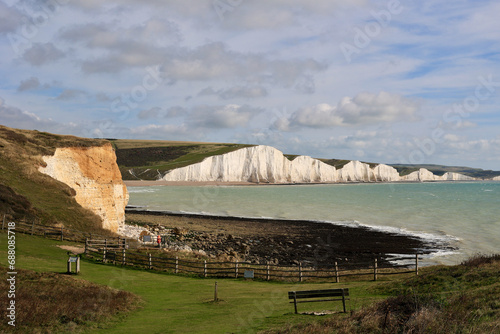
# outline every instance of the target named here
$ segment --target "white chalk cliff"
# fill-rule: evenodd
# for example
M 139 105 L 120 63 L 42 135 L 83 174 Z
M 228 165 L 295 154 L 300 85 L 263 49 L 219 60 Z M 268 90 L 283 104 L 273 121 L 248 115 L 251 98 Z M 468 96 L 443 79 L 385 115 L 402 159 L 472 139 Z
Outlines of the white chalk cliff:
M 500 176 L 496 176 L 498 177 L 494 177 L 493 180 L 498 181 L 500 181 Z
M 216 182 L 243 182 L 266 183 L 322 183 L 345 182 L 392 182 L 402 180 L 396 169 L 387 165 L 381 164 L 372 168 L 367 164 L 357 161 L 351 161 L 338 170 L 334 167 L 308 156 L 298 156 L 292 161 L 285 157 L 282 152 L 272 147 L 261 145 L 242 149 L 221 155 L 209 157 L 199 163 L 170 171 L 161 178 L 165 181 L 178 181 L 201 182 L 207 181 Z M 414 180 L 413 177 L 408 177 L 408 180 Z M 419 181 L 418 176 L 414 181 Z
M 307 156 L 300 156 L 291 161 L 286 158 L 281 151 L 269 146 L 255 146 L 245 148 L 221 155 L 212 156 L 205 159 L 202 162 L 173 170 L 167 173 L 162 179 L 166 181 L 188 181 L 201 182 L 205 181 L 228 182 L 280 183 L 337 182 L 337 171 L 334 167 Z
M 66 184 L 75 190 L 76 194 L 75 199 L 81 206 L 92 211 L 102 218 L 103 228 L 116 232 L 119 226 L 123 225 L 125 220 L 125 210 L 129 197 L 126 187 L 123 182 L 116 160 L 116 156 L 110 143 L 99 147 L 78 147 L 58 148 L 53 156 L 43 156 L 46 167 L 40 167 L 39 170 L 57 180 Z

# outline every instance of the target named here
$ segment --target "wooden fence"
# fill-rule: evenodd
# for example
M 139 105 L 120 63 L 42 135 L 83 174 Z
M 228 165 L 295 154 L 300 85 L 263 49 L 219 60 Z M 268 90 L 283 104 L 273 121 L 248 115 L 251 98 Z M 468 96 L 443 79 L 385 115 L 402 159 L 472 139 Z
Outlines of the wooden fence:
M 204 277 L 231 278 L 244 277 L 246 271 L 251 272 L 254 278 L 265 280 L 303 281 L 314 279 L 331 279 L 338 283 L 343 278 L 357 276 L 368 276 L 376 281 L 381 276 L 406 274 L 411 273 L 418 275 L 418 254 L 412 255 L 402 255 L 393 260 L 404 260 L 409 264 L 379 266 L 379 258 L 374 258 L 372 263 L 341 263 L 335 262 L 331 265 L 323 265 L 319 268 L 302 266 L 286 266 L 266 264 L 259 264 L 237 261 L 231 262 L 188 260 L 164 256 L 160 254 L 144 253 L 129 250 L 125 248 L 117 249 L 119 245 L 113 244 L 114 248 L 106 247 L 101 241 L 87 240 L 84 254 L 89 258 L 109 264 L 134 267 L 160 271 L 165 271 L 176 274 L 191 274 Z
M 46 225 L 36 224 L 34 220 L 31 222 L 16 221 L 15 226 L 15 231 L 19 233 L 42 236 L 48 238 L 63 241 L 71 241 L 83 243 L 88 239 L 99 238 L 103 240 L 106 239 L 110 242 L 122 243 L 126 243 L 126 239 L 117 237 L 116 239 L 108 236 L 103 236 L 93 233 L 76 230 L 63 227 L 45 226 Z M 2 225 L 2 230 L 6 229 L 6 216 L 3 214 Z
M 263 264 L 257 264 L 246 262 L 228 262 L 196 261 L 154 255 L 150 253 L 145 254 L 130 250 L 127 240 L 123 238 L 113 238 L 61 227 L 53 227 L 41 225 L 34 222 L 16 222 L 15 232 L 42 236 L 63 241 L 85 242 L 85 255 L 96 260 L 117 265 L 138 267 L 140 268 L 171 272 L 177 274 L 192 274 L 204 277 L 229 277 L 236 278 L 244 276 L 245 271 L 251 271 L 256 279 L 271 280 L 300 281 L 318 279 L 332 279 L 339 283 L 343 278 L 357 276 L 368 276 L 376 280 L 381 276 L 414 273 L 418 276 L 419 260 L 419 255 L 399 255 L 390 260 L 397 261 L 406 261 L 404 265 L 379 265 L 380 258 L 374 258 L 372 262 L 357 263 L 353 262 L 334 262 L 330 265 L 323 265 L 319 267 L 310 267 L 301 265 L 295 266 L 289 266 L 273 265 L 269 263 Z M 6 228 L 6 220 L 4 215 L 2 223 L 2 230 Z

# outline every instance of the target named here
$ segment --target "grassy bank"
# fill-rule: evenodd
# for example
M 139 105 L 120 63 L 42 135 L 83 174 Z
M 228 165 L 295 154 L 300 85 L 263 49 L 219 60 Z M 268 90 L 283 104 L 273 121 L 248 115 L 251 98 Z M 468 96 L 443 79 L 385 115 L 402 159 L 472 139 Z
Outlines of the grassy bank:
M 498 329 L 500 316 L 500 285 L 498 281 L 500 266 L 498 259 L 476 261 L 453 267 L 424 267 L 418 277 L 409 275 L 402 279 L 389 278 L 378 282 L 316 283 L 304 283 L 298 284 L 227 279 L 210 279 L 162 274 L 145 270 L 135 270 L 83 261 L 81 274 L 73 278 L 133 293 L 142 299 L 141 307 L 130 312 L 125 316 L 91 324 L 86 332 L 121 333 L 200 333 L 255 332 L 269 330 L 273 333 L 334 332 L 357 333 L 389 333 L 398 332 L 427 333 L 460 333 L 464 332 L 489 333 Z M 56 247 L 67 243 L 24 235 L 17 235 L 17 267 L 54 274 L 66 272 L 67 251 Z M 332 288 L 348 287 L 352 296 L 347 308 L 354 312 L 347 314 L 338 313 L 323 317 L 300 314 L 293 314 L 293 306 L 288 303 L 287 291 Z M 299 311 L 341 310 L 341 303 L 320 303 L 300 304 Z M 7 246 L 0 248 L 0 265 L 7 265 Z M 217 281 L 219 301 L 214 303 L 214 287 Z M 6 245 L 6 233 L 0 233 L 0 245 Z M 448 331 L 442 331 L 442 323 L 449 324 Z
M 131 312 L 118 321 L 99 325 L 99 332 L 108 333 L 213 333 L 236 332 L 253 332 L 274 326 L 281 326 L 305 321 L 318 321 L 318 318 L 293 314 L 293 306 L 288 303 L 287 292 L 296 289 L 309 289 L 339 287 L 351 287 L 353 301 L 348 306 L 354 310 L 384 296 L 377 293 L 369 292 L 370 282 L 353 282 L 345 284 L 324 283 L 306 284 L 292 284 L 226 279 L 221 280 L 169 275 L 141 270 L 134 270 L 83 261 L 81 273 L 77 278 L 101 285 L 130 292 L 140 297 L 143 301 L 141 308 Z M 62 273 L 66 270 L 67 253 L 56 246 L 67 243 L 24 235 L 17 235 L 17 267 L 41 272 Z M 301 306 L 302 311 L 322 310 L 326 309 L 341 311 L 341 303 L 314 303 Z M 0 249 L 0 264 L 5 266 L 7 262 L 6 246 Z M 214 285 L 217 280 L 220 302 L 214 302 Z M 6 234 L 0 233 L 0 243 L 6 245 Z

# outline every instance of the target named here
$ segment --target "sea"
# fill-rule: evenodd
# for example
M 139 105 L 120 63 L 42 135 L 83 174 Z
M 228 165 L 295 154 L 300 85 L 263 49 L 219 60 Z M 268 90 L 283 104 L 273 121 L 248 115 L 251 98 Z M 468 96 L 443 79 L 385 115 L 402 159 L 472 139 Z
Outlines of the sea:
M 148 210 L 223 216 L 270 218 L 292 220 L 305 220 L 358 227 L 366 227 L 370 229 L 406 235 L 422 239 L 436 245 L 433 252 L 425 257 L 426 263 L 452 265 L 478 254 L 500 254 L 500 182 L 440 182 L 418 183 L 369 183 L 347 184 L 302 185 L 219 186 L 161 186 L 129 187 L 130 198 L 129 206 Z

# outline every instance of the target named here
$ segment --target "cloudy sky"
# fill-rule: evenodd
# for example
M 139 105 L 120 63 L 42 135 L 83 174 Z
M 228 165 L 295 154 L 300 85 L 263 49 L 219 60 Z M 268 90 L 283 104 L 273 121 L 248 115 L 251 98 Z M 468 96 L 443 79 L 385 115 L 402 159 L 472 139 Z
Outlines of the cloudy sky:
M 431 163 L 468 166 L 500 170 L 500 14 L 500 2 L 491 0 L 411 1 L 311 0 L 73 0 L 25 1 L 0 0 L 0 125 L 90 137 L 159 139 L 262 144 L 274 146 L 287 153 L 388 163 Z

